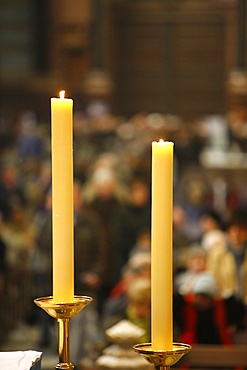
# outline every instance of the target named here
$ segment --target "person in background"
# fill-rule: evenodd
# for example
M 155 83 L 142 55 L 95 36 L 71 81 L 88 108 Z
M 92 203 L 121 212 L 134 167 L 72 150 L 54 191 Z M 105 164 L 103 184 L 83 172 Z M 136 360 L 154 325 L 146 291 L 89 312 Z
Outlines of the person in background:
M 178 339 L 179 341 L 193 345 L 194 344 L 223 344 L 228 345 L 233 343 L 233 331 L 239 324 L 243 316 L 243 312 L 237 301 L 231 302 L 233 301 L 224 300 L 219 296 L 215 279 L 211 274 L 202 272 L 192 287 L 190 293 L 183 295 L 179 294 L 175 294 L 174 299 L 174 321 L 176 326 Z
M 93 210 L 88 208 L 84 203 L 82 188 L 80 182 L 74 181 L 74 204 L 75 236 L 74 243 L 75 265 L 75 294 L 80 295 L 87 295 L 93 297 L 93 301 L 83 310 L 79 314 L 75 316 L 71 322 L 70 330 L 71 348 L 70 354 L 71 360 L 76 369 L 80 367 L 80 363 L 82 359 L 86 362 L 91 364 L 99 354 L 101 343 L 101 333 L 99 325 L 98 304 L 98 296 L 107 266 L 107 255 L 105 252 L 105 240 L 103 236 L 102 225 L 97 215 Z
M 122 276 L 118 283 L 114 287 L 109 295 L 109 299 L 117 299 L 122 297 L 124 301 L 125 299 L 126 291 L 133 281 L 140 277 L 151 278 L 151 257 L 150 250 L 146 252 L 136 253 L 133 255 L 131 255 L 127 263 L 122 270 Z
M 191 243 L 191 239 L 188 236 L 185 229 L 186 221 L 186 213 L 183 207 L 177 204 L 175 204 L 173 208 L 173 266 L 174 276 L 184 271 L 187 267 L 187 261 L 188 249 Z
M 209 205 L 209 193 L 208 184 L 201 178 L 191 178 L 184 184 L 182 183 L 179 185 L 184 187 L 181 189 L 182 197 L 181 201 L 178 203 L 182 207 L 185 214 L 183 226 L 183 230 L 184 234 L 189 239 L 191 243 L 198 241 L 201 235 L 200 220 L 201 216 L 207 212 Z
M 8 276 L 7 281 L 7 293 L 9 302 L 9 310 L 13 310 L 15 314 L 12 319 L 12 323 L 19 323 L 25 321 L 30 307 L 30 301 L 32 297 L 31 292 L 32 288 L 31 279 L 31 268 L 30 259 L 35 247 L 36 234 L 36 230 L 33 224 L 31 223 L 27 208 L 23 206 L 23 204 L 18 201 L 12 203 L 8 220 L 3 223 L 1 233 L 2 239 L 6 246 L 6 254 L 7 272 Z
M 150 342 L 151 337 L 150 330 L 151 318 L 150 314 L 151 310 L 151 282 L 150 278 L 144 277 L 138 277 L 131 282 L 126 289 L 126 294 L 118 299 L 117 300 L 111 299 L 108 301 L 105 307 L 105 313 L 103 323 L 104 330 L 105 329 L 109 328 L 124 319 L 128 320 L 137 326 L 145 330 L 143 337 L 139 339 L 144 342 Z
M 223 298 L 234 296 L 234 297 L 242 302 L 246 307 L 247 303 L 247 208 L 237 208 L 232 214 L 226 230 L 227 234 L 226 240 L 221 243 L 208 254 L 208 268 L 214 276 L 219 286 L 220 293 Z
M 206 271 L 207 261 L 207 255 L 204 249 L 199 245 L 194 245 L 190 247 L 187 253 L 187 263 L 185 271 L 179 273 L 175 275 L 174 284 L 175 290 L 180 294 L 184 295 L 191 292 L 191 290 L 198 278 L 200 278 L 200 275 Z
M 0 169 L 0 210 L 2 214 L 4 221 L 8 221 L 12 215 L 12 211 L 13 205 L 19 203 L 22 207 L 27 206 L 27 202 L 23 186 L 21 179 L 21 175 L 18 166 L 18 161 L 15 159 L 12 160 L 4 159 L 1 164 Z
M 151 236 L 150 229 L 148 228 L 144 228 L 138 233 L 136 242 L 132 249 L 130 251 L 129 257 L 131 257 L 135 255 L 135 254 L 144 253 L 150 253 L 151 251 Z
M 37 233 L 35 247 L 31 255 L 31 264 L 32 276 L 34 284 L 32 286 L 32 294 L 33 298 L 48 296 L 52 295 L 52 210 L 52 195 L 50 189 L 46 194 L 43 207 L 38 211 L 36 213 L 34 219 L 34 223 Z M 53 319 L 44 311 L 40 309 L 33 304 L 30 314 L 30 322 L 37 321 L 39 328 L 39 345 L 43 348 L 49 347 L 51 343 L 51 330 L 53 323 Z
M 114 220 L 113 232 L 114 242 L 113 241 L 114 251 L 115 283 L 118 282 L 121 277 L 121 270 L 128 260 L 130 251 L 136 243 L 138 234 L 145 228 L 150 230 L 150 219 L 151 215 L 150 204 L 150 194 L 149 187 L 146 181 L 141 178 L 134 178 L 129 187 L 129 198 L 127 203 L 120 207 L 118 212 L 116 212 Z
M 117 177 L 116 171 L 112 163 L 114 159 L 110 158 L 105 158 L 103 162 L 103 155 L 101 161 L 93 172 L 84 188 L 84 202 L 88 209 L 92 211 L 98 218 L 102 226 L 102 236 L 105 246 L 105 261 L 107 261 L 107 267 L 105 270 L 104 276 L 102 276 L 101 286 L 98 294 L 99 308 L 103 306 L 104 301 L 108 296 L 114 285 L 114 280 L 113 271 L 114 273 L 113 257 L 114 253 L 113 248 L 113 224 L 116 211 L 126 200 L 126 194 L 124 188 Z
M 223 229 L 223 223 L 221 218 L 220 215 L 213 210 L 209 210 L 209 211 L 205 213 L 201 216 L 199 221 L 201 229 L 202 234 L 200 238 L 200 242 L 202 247 L 207 251 L 210 251 L 210 249 L 215 247 L 219 244 L 225 241 L 226 237 L 226 233 Z
M 80 294 L 90 294 L 94 296 L 95 300 L 97 299 L 97 293 L 103 279 L 107 264 L 107 257 L 105 253 L 105 240 L 103 236 L 102 224 L 97 214 L 90 209 L 84 204 L 83 193 L 80 183 L 75 181 L 74 186 L 74 206 L 75 238 L 74 242 L 75 246 L 75 290 Z
M 38 131 L 37 118 L 35 112 L 31 111 L 24 111 L 21 117 L 19 131 L 17 141 L 17 150 L 18 154 L 24 162 L 25 166 L 31 160 L 37 161 L 37 160 L 42 158 L 43 152 L 43 145 L 42 138 Z

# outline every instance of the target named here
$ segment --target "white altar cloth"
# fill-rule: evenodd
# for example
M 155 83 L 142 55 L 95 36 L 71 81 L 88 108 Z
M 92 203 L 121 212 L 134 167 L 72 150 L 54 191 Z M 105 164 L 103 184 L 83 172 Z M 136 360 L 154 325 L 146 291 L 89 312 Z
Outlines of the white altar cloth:
M 38 352 L 33 350 L 29 350 L 25 351 L 16 351 L 0 352 L 0 369 L 3 370 L 30 370 L 41 369 L 40 363 L 41 361 L 42 352 Z

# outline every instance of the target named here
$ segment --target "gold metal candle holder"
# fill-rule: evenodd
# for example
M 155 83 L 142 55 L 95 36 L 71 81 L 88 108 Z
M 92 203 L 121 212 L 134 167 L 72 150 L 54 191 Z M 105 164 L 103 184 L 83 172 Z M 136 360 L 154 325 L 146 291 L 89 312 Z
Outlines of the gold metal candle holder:
M 34 300 L 35 304 L 40 307 L 45 311 L 52 317 L 56 319 L 58 323 L 58 343 L 59 363 L 55 367 L 55 369 L 66 370 L 74 370 L 74 365 L 70 361 L 69 338 L 69 323 L 71 318 L 76 315 L 87 305 L 92 301 L 92 298 L 87 296 L 74 296 L 74 301 L 67 303 L 54 303 L 52 295 L 47 297 L 38 298 Z
M 178 362 L 181 358 L 184 355 L 190 351 L 192 347 L 190 345 L 182 343 L 178 343 L 174 342 L 172 350 L 156 350 L 152 349 L 151 343 L 136 344 L 133 349 L 145 358 L 149 363 L 153 364 L 156 370 L 169 370 L 171 366 Z

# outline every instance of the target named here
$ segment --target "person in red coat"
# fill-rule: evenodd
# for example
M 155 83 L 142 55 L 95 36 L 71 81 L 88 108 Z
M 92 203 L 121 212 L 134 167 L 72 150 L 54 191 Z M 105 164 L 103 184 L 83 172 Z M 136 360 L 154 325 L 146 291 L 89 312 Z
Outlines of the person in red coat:
M 217 287 L 213 276 L 205 272 L 198 278 L 190 293 L 183 295 L 176 294 L 174 298 L 174 316 L 175 322 L 179 331 L 179 341 L 193 345 L 196 344 L 221 344 L 228 345 L 232 344 L 232 330 L 237 327 L 245 311 L 239 306 L 237 301 L 228 300 L 224 300 L 217 295 Z

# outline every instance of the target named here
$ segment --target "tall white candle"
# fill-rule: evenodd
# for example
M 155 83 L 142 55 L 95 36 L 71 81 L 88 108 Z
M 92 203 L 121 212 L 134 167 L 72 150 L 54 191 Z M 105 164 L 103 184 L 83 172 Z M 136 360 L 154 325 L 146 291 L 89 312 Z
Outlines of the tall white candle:
M 152 211 L 151 242 L 152 264 L 151 269 L 152 291 L 151 316 L 152 348 L 155 350 L 167 350 L 172 349 L 173 338 L 172 301 L 173 292 L 172 285 L 172 218 L 173 196 L 173 150 L 174 144 L 171 142 L 158 141 L 160 142 L 152 142 Z
M 73 209 L 73 154 L 72 150 L 73 132 L 73 100 L 64 98 L 64 92 L 60 92 L 60 98 L 51 98 L 51 126 L 52 172 L 52 221 L 53 243 L 53 299 L 55 303 L 68 302 L 72 302 L 74 298 L 74 232 Z

